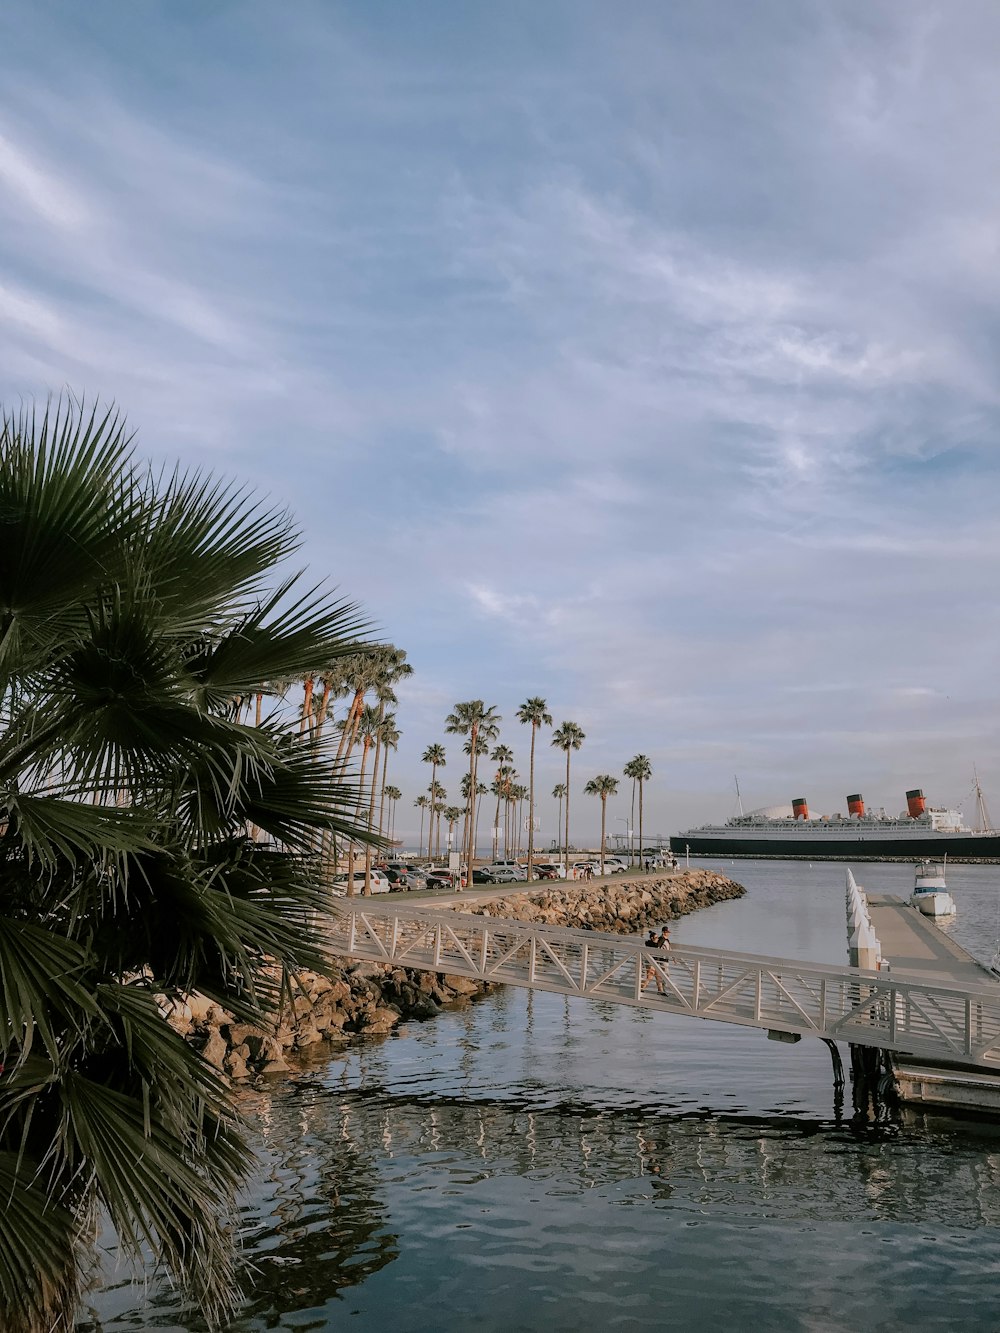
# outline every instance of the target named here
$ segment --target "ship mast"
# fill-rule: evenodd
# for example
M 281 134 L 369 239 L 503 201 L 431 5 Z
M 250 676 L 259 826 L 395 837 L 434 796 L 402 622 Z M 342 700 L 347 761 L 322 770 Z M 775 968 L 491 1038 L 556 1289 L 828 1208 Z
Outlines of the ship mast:
M 739 817 L 743 817 L 744 813 L 739 785 L 738 781 L 738 777 L 734 775 L 734 780 L 738 804 Z
M 974 784 L 977 806 L 977 821 L 980 832 L 987 832 L 992 828 L 986 808 L 981 786 L 979 782 L 976 766 L 974 764 Z

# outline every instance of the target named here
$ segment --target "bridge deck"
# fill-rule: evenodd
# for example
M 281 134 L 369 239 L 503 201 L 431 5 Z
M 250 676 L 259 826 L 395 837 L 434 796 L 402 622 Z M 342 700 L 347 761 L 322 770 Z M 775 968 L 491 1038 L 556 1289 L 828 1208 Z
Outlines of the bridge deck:
M 980 986 L 991 983 L 1000 989 L 1000 984 L 990 971 L 953 940 L 930 919 L 899 897 L 886 894 L 866 893 L 873 927 L 881 945 L 883 958 L 888 960 L 893 971 L 905 971 L 927 981 L 958 985 Z
M 1000 1070 L 1000 986 L 981 973 L 975 983 L 948 982 L 903 972 L 882 973 L 677 944 L 666 956 L 630 939 L 594 932 L 370 901 L 341 904 L 331 924 L 330 943 L 336 952 L 389 965 L 443 972 L 706 1019 L 882 1048 L 927 1060 L 957 1062 L 983 1069 Z

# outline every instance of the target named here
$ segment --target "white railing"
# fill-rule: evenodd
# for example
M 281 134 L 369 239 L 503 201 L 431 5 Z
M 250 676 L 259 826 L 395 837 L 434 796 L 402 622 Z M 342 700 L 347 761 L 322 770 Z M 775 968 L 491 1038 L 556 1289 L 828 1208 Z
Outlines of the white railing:
M 907 980 L 903 972 L 890 974 L 674 944 L 667 956 L 632 940 L 600 933 L 383 903 L 359 905 L 344 902 L 331 924 L 331 947 L 335 953 L 396 966 L 455 974 L 474 979 L 539 989 L 790 1034 L 872 1046 L 930 1059 L 1000 1070 L 1000 985 L 961 987 Z

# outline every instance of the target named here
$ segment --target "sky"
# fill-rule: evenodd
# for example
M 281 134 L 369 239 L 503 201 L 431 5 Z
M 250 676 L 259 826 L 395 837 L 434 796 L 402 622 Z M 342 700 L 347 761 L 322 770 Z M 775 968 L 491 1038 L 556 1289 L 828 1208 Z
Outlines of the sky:
M 397 831 L 415 843 L 425 746 L 450 738 L 443 782 L 455 799 L 462 757 L 442 721 L 460 699 L 495 704 L 523 775 L 529 739 L 514 710 L 534 694 L 587 734 L 573 761 L 572 838 L 593 841 L 600 811 L 582 783 L 649 755 L 645 831 L 667 833 L 734 813 L 737 776 L 746 809 L 807 797 L 813 811 L 844 810 L 849 791 L 896 812 L 910 786 L 973 817 L 973 765 L 1000 818 L 997 699 L 1000 347 L 1000 7 L 992 0 L 687 0 L 599 4 L 588 0 L 424 1 L 41 0 L 0 10 L 0 401 L 9 406 L 63 391 L 119 404 L 143 454 L 236 477 L 295 513 L 309 570 L 360 603 L 381 636 L 406 649 L 415 674 L 400 690 Z M 553 835 L 562 757 L 542 735 L 538 761 L 542 843 Z M 608 805 L 609 830 L 627 827 L 630 783 Z

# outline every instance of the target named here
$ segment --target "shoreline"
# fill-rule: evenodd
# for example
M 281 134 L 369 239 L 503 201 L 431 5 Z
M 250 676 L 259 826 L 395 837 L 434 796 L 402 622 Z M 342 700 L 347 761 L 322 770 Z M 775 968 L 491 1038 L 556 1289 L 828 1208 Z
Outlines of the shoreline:
M 233 1083 L 265 1086 L 268 1077 L 297 1071 L 289 1059 L 330 1054 L 370 1036 L 386 1036 L 407 1020 L 422 1021 L 496 991 L 500 985 L 453 975 L 334 957 L 326 973 L 304 972 L 298 976 L 298 993 L 269 1029 L 240 1023 L 208 998 L 195 995 L 173 1002 L 161 996 L 161 1009 L 170 1025 L 199 1050 L 205 1060 Z M 526 890 L 471 900 L 460 894 L 439 905 L 496 917 L 578 927 L 614 934 L 630 934 L 745 894 L 745 887 L 715 871 L 696 869 L 663 874 L 655 872 L 588 882 L 545 881 Z

